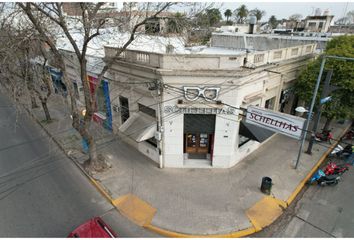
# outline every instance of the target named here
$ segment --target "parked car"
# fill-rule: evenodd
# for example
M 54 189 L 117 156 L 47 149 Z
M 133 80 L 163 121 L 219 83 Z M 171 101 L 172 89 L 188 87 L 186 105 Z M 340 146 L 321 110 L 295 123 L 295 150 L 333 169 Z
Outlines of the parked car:
M 95 217 L 84 223 L 78 227 L 67 236 L 70 238 L 114 238 L 118 237 L 116 233 L 112 230 L 110 226 L 105 223 L 100 217 Z

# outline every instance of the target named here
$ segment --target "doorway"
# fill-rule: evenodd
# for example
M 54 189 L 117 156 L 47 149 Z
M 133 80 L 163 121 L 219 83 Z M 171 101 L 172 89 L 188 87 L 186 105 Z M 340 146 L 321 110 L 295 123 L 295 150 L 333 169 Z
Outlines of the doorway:
M 119 96 L 120 105 L 121 109 L 121 123 L 123 124 L 129 117 L 130 116 L 129 111 L 129 103 L 128 98 L 122 97 L 124 96 Z
M 184 114 L 184 152 L 187 159 L 205 159 L 212 160 L 213 144 L 213 139 L 215 128 L 215 115 L 193 114 Z

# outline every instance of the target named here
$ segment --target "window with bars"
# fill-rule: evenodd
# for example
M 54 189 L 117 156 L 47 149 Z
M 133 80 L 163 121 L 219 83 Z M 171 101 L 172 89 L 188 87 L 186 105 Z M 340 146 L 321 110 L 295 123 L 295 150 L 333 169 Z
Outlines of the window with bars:
M 254 63 L 259 63 L 264 61 L 264 54 L 256 54 L 254 57 Z

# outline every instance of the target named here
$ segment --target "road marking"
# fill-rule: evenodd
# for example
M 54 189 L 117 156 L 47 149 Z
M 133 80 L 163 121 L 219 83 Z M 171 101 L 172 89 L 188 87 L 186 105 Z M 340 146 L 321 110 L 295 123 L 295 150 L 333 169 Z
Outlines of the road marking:
M 113 204 L 122 214 L 135 223 L 140 226 L 145 226 L 150 224 L 156 212 L 156 209 L 151 206 L 151 205 L 132 194 L 128 194 L 112 201 Z
M 269 196 L 266 196 L 259 201 L 246 211 L 246 214 L 257 231 L 259 231 L 272 223 L 281 215 L 283 211 L 287 206 L 286 202 Z

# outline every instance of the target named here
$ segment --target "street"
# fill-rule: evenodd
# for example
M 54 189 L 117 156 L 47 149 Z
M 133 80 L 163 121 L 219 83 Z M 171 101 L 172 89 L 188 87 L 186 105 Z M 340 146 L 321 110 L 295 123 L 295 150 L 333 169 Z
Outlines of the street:
M 133 224 L 123 217 L 119 213 L 90 183 L 80 170 L 61 151 L 29 116 L 22 110 L 17 110 L 8 98 L 1 92 L 0 97 L 0 208 L 1 215 L 0 222 L 0 237 L 65 237 L 80 224 L 95 216 L 101 216 L 113 229 L 121 237 L 147 237 L 156 236 Z
M 300 200 L 296 203 L 295 207 L 290 207 L 281 219 L 265 230 L 255 235 L 258 237 L 269 237 L 304 238 L 308 237 L 315 238 L 327 238 L 334 237 L 338 238 L 349 237 L 354 237 L 354 218 L 353 220 L 354 212 L 353 205 L 354 193 L 353 189 L 354 175 L 353 167 L 351 166 L 348 171 L 343 174 L 338 185 L 321 187 L 317 185 L 313 185 L 308 188 Z

